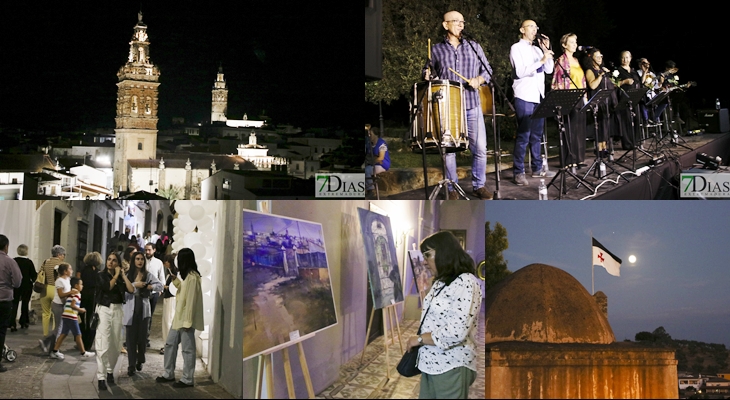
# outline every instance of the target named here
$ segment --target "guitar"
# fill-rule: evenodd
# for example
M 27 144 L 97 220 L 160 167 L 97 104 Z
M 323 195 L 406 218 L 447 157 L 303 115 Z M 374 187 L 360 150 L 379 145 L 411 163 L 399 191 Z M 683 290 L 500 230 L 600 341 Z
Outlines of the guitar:
M 672 87 L 668 88 L 668 92 L 671 92 L 675 90 L 680 90 L 691 87 L 697 86 L 697 83 L 693 81 L 690 81 L 685 84 Z

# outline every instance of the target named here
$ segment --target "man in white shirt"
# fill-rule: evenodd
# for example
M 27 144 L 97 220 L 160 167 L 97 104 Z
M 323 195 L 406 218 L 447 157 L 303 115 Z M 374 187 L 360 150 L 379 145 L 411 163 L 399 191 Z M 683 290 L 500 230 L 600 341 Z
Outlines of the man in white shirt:
M 165 283 L 164 268 L 162 261 L 155 257 L 154 256 L 155 246 L 151 243 L 147 243 L 144 248 L 144 250 L 146 261 L 146 267 L 147 271 L 156 277 L 161 282 Z M 161 292 L 153 291 L 150 295 L 149 302 L 150 300 L 151 314 L 154 314 L 155 307 L 158 299 L 159 299 Z M 152 317 L 150 320 L 147 331 L 147 347 L 150 347 L 149 335 L 150 333 Z
M 154 244 L 152 245 L 156 244 L 156 243 L 160 236 L 159 235 L 156 230 L 155 233 L 151 236 L 150 243 Z
M 552 74 L 554 69 L 553 53 L 550 49 L 549 39 L 543 35 L 539 41 L 539 46 L 532 45 L 539 29 L 534 20 L 524 20 L 520 29 L 522 35 L 521 40 L 511 47 L 510 58 L 515 78 L 513 85 L 515 96 L 515 106 L 518 123 L 515 145 L 513 156 L 514 182 L 518 185 L 529 185 L 525 175 L 524 160 L 528 143 L 531 151 L 531 165 L 533 177 L 553 177 L 555 172 L 543 171 L 540 147 L 543 130 L 544 118 L 534 119 L 530 118 L 534 111 L 545 96 L 545 74 Z

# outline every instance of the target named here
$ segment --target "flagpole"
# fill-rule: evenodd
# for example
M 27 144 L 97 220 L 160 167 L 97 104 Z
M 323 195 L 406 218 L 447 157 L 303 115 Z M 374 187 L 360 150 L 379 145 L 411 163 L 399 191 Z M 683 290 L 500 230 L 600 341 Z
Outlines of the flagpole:
M 591 258 L 592 286 L 592 295 L 596 294 L 595 293 L 594 288 L 594 268 L 593 263 L 594 265 L 593 258 L 593 242 L 592 231 L 590 231 L 591 233 Z

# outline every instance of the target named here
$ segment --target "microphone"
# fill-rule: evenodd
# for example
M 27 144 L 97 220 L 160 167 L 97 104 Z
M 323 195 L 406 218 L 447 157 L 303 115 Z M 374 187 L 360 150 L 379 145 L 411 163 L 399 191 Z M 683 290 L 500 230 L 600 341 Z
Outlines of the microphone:
M 578 46 L 577 49 L 579 51 L 587 51 L 595 47 L 593 46 Z

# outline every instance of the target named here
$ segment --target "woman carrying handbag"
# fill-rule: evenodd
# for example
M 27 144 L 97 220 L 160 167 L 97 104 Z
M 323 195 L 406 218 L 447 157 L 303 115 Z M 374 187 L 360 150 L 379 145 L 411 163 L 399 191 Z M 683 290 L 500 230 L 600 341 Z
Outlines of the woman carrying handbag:
M 467 398 L 469 388 L 476 378 L 476 347 L 475 340 L 481 303 L 481 289 L 474 272 L 474 263 L 470 256 L 463 250 L 455 236 L 449 232 L 438 232 L 423 240 L 420 247 L 427 265 L 434 276 L 434 283 L 424 300 L 419 334 L 408 339 L 406 351 L 418 351 L 417 367 L 422 373 L 421 378 L 419 398 Z

